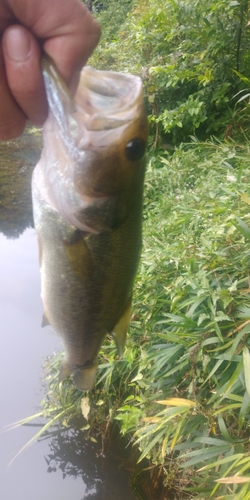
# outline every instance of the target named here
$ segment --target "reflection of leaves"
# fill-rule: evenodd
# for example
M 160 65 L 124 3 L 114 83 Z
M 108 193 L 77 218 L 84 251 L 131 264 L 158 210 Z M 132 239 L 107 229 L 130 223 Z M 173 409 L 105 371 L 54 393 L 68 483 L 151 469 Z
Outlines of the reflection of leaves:
M 105 457 L 100 451 L 101 447 L 101 443 L 95 443 L 86 439 L 83 431 L 73 428 L 65 428 L 48 435 L 51 439 L 49 445 L 51 452 L 45 458 L 48 467 L 47 472 L 51 473 L 61 469 L 63 477 L 69 476 L 82 479 L 87 488 L 86 492 L 84 496 L 84 500 L 118 500 L 135 500 L 135 496 L 130 488 L 130 474 L 126 469 L 130 468 L 127 460 L 124 461 L 125 448 L 118 448 L 116 442 L 112 448 L 112 452 L 105 451 Z
M 0 231 L 10 238 L 16 238 L 28 227 L 33 226 L 31 191 L 31 177 L 33 168 L 39 159 L 41 146 L 41 140 L 40 133 L 36 136 L 31 129 L 27 129 L 21 138 L 11 141 L 0 143 Z
M 48 466 L 47 472 L 51 473 L 57 471 L 58 469 L 62 471 L 63 480 L 66 476 L 75 477 L 82 477 L 83 480 L 87 487 L 87 491 L 92 493 L 92 490 L 96 491 L 95 487 L 98 480 L 96 463 L 96 452 L 93 443 L 84 439 L 84 435 L 81 431 L 64 429 L 65 431 L 58 432 L 51 441 L 49 445 L 51 452 L 45 459 Z

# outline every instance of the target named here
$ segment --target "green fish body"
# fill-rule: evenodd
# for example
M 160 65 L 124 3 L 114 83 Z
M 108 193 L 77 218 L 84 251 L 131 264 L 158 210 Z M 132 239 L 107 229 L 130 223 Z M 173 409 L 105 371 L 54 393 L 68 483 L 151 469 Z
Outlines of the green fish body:
M 60 379 L 72 375 L 76 387 L 81 390 L 91 390 L 95 380 L 98 353 L 106 334 L 113 333 L 119 354 L 123 353 L 130 317 L 133 284 L 141 251 L 141 239 L 143 187 L 145 168 L 145 153 L 147 138 L 147 119 L 144 111 L 141 80 L 135 76 L 95 70 L 87 66 L 83 69 L 78 89 L 74 101 L 52 65 L 47 59 L 43 68 L 46 89 L 49 105 L 49 116 L 45 124 L 43 134 L 44 145 L 41 158 L 34 171 L 32 181 L 33 213 L 38 240 L 41 280 L 41 290 L 45 319 L 62 338 L 65 346 L 65 358 L 62 364 Z

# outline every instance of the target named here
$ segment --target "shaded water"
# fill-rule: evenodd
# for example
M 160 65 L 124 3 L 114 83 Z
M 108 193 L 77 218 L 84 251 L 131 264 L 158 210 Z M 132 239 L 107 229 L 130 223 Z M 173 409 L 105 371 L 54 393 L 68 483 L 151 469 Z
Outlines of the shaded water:
M 17 500 L 21 498 L 28 500 L 81 500 L 85 499 L 102 500 L 133 500 L 137 498 L 130 486 L 131 479 L 129 473 L 122 465 L 119 449 L 115 446 L 108 452 L 106 457 L 99 456 L 99 446 L 94 443 L 84 441 L 82 433 L 75 429 L 55 433 L 51 438 L 34 444 L 9 464 L 19 451 L 38 430 L 34 427 L 23 427 L 4 432 L 6 426 L 36 412 L 42 397 L 40 374 L 43 358 L 62 348 L 61 340 L 53 334 L 49 328 L 41 329 L 42 307 L 40 296 L 40 280 L 36 236 L 32 224 L 32 214 L 30 190 L 30 181 L 32 169 L 39 156 L 40 138 L 30 130 L 19 140 L 0 144 L 0 343 L 0 401 L 0 499 Z

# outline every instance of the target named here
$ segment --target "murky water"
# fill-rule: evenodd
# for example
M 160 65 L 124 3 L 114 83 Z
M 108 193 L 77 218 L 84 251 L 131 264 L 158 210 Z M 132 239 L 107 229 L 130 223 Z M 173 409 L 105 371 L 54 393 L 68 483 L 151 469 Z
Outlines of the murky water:
M 135 500 L 136 496 L 130 487 L 130 474 L 122 467 L 119 458 L 119 450 L 114 449 L 108 453 L 106 457 L 99 456 L 99 447 L 93 443 L 84 441 L 81 432 L 75 429 L 58 432 L 48 439 L 37 442 L 22 453 L 11 463 L 14 457 L 37 431 L 37 427 L 21 427 L 4 432 L 7 425 L 37 412 L 42 395 L 40 373 L 43 358 L 62 348 L 61 340 L 48 328 L 41 329 L 42 307 L 40 296 L 40 280 L 36 236 L 32 224 L 32 216 L 30 190 L 31 171 L 39 156 L 40 138 L 29 131 L 18 141 L 0 144 L 0 351 L 1 355 L 0 366 L 0 499 L 7 500 L 81 500 L 85 499 L 100 500 Z

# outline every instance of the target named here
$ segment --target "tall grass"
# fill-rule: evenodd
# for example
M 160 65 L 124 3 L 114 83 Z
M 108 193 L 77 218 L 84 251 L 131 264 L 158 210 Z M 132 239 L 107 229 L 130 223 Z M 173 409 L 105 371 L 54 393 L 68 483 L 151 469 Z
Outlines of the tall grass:
M 63 412 L 63 420 L 66 425 L 71 416 L 83 412 L 86 419 L 86 433 L 106 432 L 111 422 L 117 421 L 121 431 L 138 447 L 141 461 L 145 456 L 157 467 L 161 467 L 166 487 L 176 492 L 176 498 L 204 499 L 208 498 L 250 500 L 250 446 L 249 442 L 250 394 L 250 287 L 249 278 L 250 256 L 250 196 L 248 187 L 250 179 L 249 145 L 212 141 L 200 144 L 194 137 L 192 143 L 178 147 L 172 154 L 164 153 L 160 156 L 150 153 L 145 190 L 144 229 L 144 247 L 134 292 L 132 320 L 125 354 L 122 359 L 118 359 L 113 341 L 109 337 L 101 350 L 96 388 L 88 396 L 78 392 L 68 380 L 58 387 L 57 378 L 60 356 L 46 362 L 47 397 L 42 403 L 43 413 L 53 418 Z

